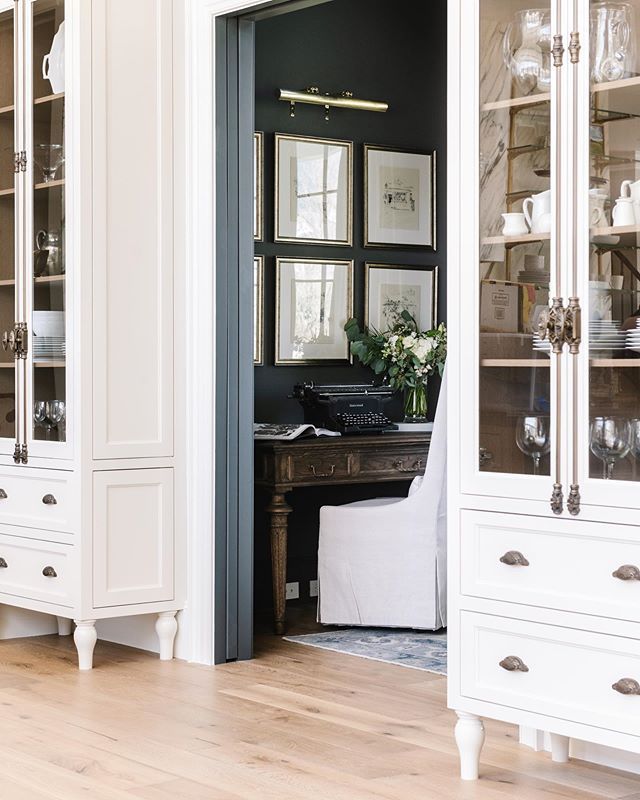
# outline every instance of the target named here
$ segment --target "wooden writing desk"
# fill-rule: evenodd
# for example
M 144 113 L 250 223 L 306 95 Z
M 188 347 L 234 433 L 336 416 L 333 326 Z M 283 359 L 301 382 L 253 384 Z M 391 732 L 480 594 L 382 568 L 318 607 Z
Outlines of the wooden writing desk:
M 255 484 L 270 489 L 272 496 L 266 511 L 270 514 L 271 555 L 275 625 L 275 634 L 285 633 L 285 610 L 288 514 L 292 511 L 285 498 L 286 493 L 298 487 L 339 484 L 358 484 L 407 480 L 424 473 L 431 435 L 427 433 L 392 433 L 378 435 L 333 437 L 296 440 L 291 442 L 262 440 L 255 443 Z M 326 505 L 332 504 L 329 496 Z

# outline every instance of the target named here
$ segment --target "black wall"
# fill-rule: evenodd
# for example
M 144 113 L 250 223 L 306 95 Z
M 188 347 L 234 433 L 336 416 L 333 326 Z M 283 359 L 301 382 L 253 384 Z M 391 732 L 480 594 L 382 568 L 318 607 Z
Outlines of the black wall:
M 439 266 L 438 320 L 445 320 L 446 294 L 446 0 L 335 0 L 325 4 L 256 23 L 255 129 L 264 132 L 265 241 L 256 243 L 255 252 L 265 256 L 265 298 L 264 315 L 265 365 L 255 368 L 255 421 L 301 422 L 303 413 L 296 401 L 285 399 L 296 382 L 307 380 L 318 382 L 364 382 L 372 380 L 372 372 L 358 364 L 338 367 L 274 366 L 275 256 L 330 257 L 355 260 L 354 293 L 356 318 L 364 320 L 364 261 Z M 354 141 L 354 246 L 350 248 L 299 244 L 274 244 L 274 136 L 276 132 L 342 139 Z M 437 251 L 416 248 L 372 249 L 363 247 L 363 143 L 437 152 Z M 405 484 L 384 485 L 298 491 L 289 496 L 295 512 L 290 515 L 289 581 L 314 579 L 318 506 L 327 503 L 337 504 L 366 497 L 406 493 Z M 290 118 L 288 104 L 276 100 L 279 88 L 300 90 L 315 84 L 323 91 L 337 92 L 348 89 L 357 97 L 389 102 L 389 110 L 386 114 L 334 109 L 325 123 L 322 108 L 298 105 L 295 118 Z M 259 492 L 256 499 L 256 604 L 270 603 L 266 519 L 260 511 L 266 500 Z M 429 385 L 430 413 L 433 417 L 436 386 Z M 399 399 L 390 415 L 400 419 L 401 403 Z

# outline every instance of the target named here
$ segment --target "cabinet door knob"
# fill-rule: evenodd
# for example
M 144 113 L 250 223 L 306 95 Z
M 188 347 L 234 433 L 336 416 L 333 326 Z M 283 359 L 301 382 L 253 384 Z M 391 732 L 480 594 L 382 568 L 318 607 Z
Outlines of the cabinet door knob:
M 57 504 L 57 501 L 54 495 L 49 493 L 45 495 L 42 499 L 43 504 L 48 505 L 53 505 Z
M 500 662 L 499 666 L 506 670 L 511 672 L 513 671 L 528 672 L 529 670 L 528 666 L 524 663 L 522 659 L 517 656 L 508 656 Z
M 636 580 L 640 581 L 640 570 L 637 566 L 631 565 L 622 565 L 612 573 L 612 576 L 620 580 L 627 581 L 632 580 Z
M 5 490 L 1 488 L 0 489 L 0 499 L 7 499 L 8 496 Z
M 617 692 L 624 695 L 640 695 L 640 683 L 634 679 L 628 678 L 622 678 L 611 686 Z
M 57 574 L 55 570 L 52 566 L 46 566 L 42 571 L 43 576 L 48 577 L 57 577 Z
M 8 565 L 5 559 L 1 557 L 0 558 L 0 568 L 7 568 L 8 566 Z
M 530 565 L 529 561 L 524 556 L 521 552 L 514 550 L 505 553 L 499 560 L 503 563 L 512 566 L 516 565 L 525 567 Z

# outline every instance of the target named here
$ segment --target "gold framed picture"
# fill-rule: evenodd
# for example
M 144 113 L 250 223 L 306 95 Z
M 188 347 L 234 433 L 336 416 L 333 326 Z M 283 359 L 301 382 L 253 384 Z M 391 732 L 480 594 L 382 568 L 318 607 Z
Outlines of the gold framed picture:
M 408 266 L 392 264 L 365 262 L 365 325 L 378 331 L 385 331 L 390 329 L 399 321 L 402 311 L 406 310 L 414 317 L 421 331 L 429 330 L 437 326 L 437 300 L 438 266 Z
M 364 192 L 365 224 L 364 247 L 424 247 L 436 250 L 435 176 L 436 152 L 420 153 L 372 145 L 364 145 Z
M 264 364 L 264 346 L 263 323 L 264 297 L 264 256 L 254 256 L 253 290 L 253 307 L 254 353 L 253 360 L 254 366 L 260 366 Z
M 264 237 L 264 194 L 263 190 L 264 180 L 264 133 L 255 131 L 254 136 L 254 241 L 262 241 Z
M 279 257 L 276 261 L 276 322 L 275 365 L 351 363 L 350 347 L 344 328 L 345 323 L 353 316 L 353 260 L 314 259 Z
M 353 143 L 348 141 L 275 134 L 275 241 L 347 246 L 352 246 Z

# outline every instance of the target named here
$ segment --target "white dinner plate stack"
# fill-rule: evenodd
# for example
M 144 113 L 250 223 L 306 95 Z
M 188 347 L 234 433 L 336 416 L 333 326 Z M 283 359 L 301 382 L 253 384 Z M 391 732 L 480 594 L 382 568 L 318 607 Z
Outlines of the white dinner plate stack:
M 637 353 L 640 352 L 640 317 L 636 319 L 636 328 L 628 330 L 626 333 L 626 349 Z
M 65 338 L 65 313 L 61 311 L 33 311 L 33 327 L 32 346 L 34 359 L 40 361 L 51 361 L 64 360 L 66 351 Z
M 542 339 L 537 332 L 533 334 L 533 350 L 538 352 L 551 353 L 551 345 L 548 339 Z
M 620 331 L 620 320 L 609 320 L 593 319 L 589 321 L 589 332 L 590 352 L 596 354 L 624 351 L 626 343 L 626 331 Z

